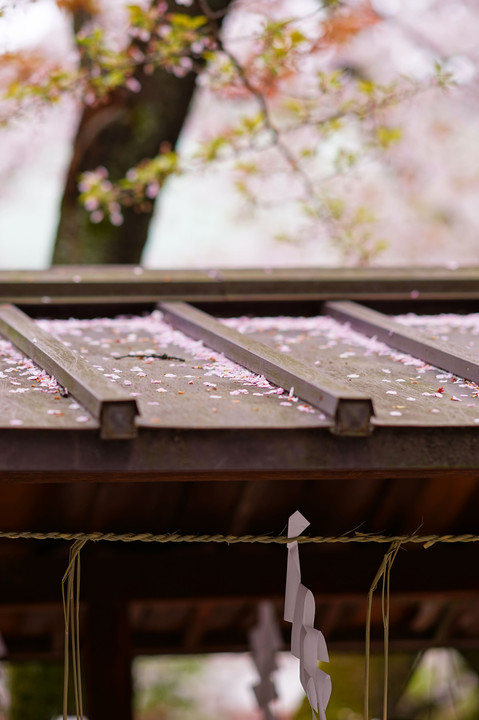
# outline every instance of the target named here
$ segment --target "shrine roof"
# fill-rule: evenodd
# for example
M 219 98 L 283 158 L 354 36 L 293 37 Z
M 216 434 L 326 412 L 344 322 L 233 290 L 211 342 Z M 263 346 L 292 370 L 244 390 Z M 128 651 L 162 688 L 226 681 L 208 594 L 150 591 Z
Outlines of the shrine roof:
M 257 534 L 281 534 L 290 514 L 298 508 L 311 522 L 312 534 L 339 536 L 350 533 L 467 533 L 476 532 L 479 497 L 479 270 L 322 270 L 161 272 L 132 268 L 59 268 L 41 273 L 0 273 L 0 530 Z M 258 601 L 269 597 L 280 611 L 284 586 L 285 547 L 278 546 L 150 545 L 121 547 L 90 542 L 84 550 L 85 604 L 110 587 L 130 605 L 135 652 L 200 652 L 246 648 L 247 629 L 255 622 Z M 443 544 L 424 551 L 413 546 L 397 557 L 392 577 L 391 646 L 406 650 L 446 642 L 468 648 L 479 644 L 479 616 L 473 546 L 456 547 Z M 13 657 L 56 655 L 62 622 L 57 580 L 62 578 L 68 545 L 44 540 L 43 551 L 32 541 L 0 540 L 0 573 L 9 579 L 0 596 L 0 626 Z M 365 597 L 384 553 L 384 546 L 344 546 L 339 544 L 301 547 L 303 576 L 317 597 L 318 622 L 332 648 L 359 649 L 362 643 Z M 379 611 L 373 616 L 373 643 L 380 644 L 382 621 Z M 24 572 L 15 572 L 20 559 Z

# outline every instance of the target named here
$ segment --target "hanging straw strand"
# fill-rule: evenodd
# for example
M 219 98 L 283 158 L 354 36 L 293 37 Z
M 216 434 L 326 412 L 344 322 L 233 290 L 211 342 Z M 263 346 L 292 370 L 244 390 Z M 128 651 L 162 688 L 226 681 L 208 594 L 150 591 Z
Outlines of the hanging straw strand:
M 77 720 L 83 720 L 82 694 L 79 625 L 80 595 L 80 552 L 87 541 L 86 537 L 76 541 L 70 549 L 68 566 L 62 580 L 62 591 L 65 627 L 64 670 L 63 709 L 63 720 L 67 720 L 68 710 L 69 671 L 70 667 L 70 646 L 74 691 L 75 707 Z
M 389 633 L 389 577 L 392 564 L 402 543 L 398 540 L 393 540 L 389 549 L 384 557 L 368 592 L 365 637 L 365 668 L 364 691 L 364 720 L 369 720 L 369 698 L 370 676 L 370 633 L 373 595 L 380 580 L 383 579 L 382 601 L 384 632 L 384 652 L 385 656 L 384 671 L 383 719 L 387 720 L 388 671 Z
M 388 557 L 385 572 L 382 579 L 382 609 L 384 632 L 384 678 L 383 701 L 383 720 L 387 720 L 388 708 L 388 688 L 389 666 L 389 630 L 390 608 L 390 578 L 392 565 L 400 548 L 400 543 L 397 543 L 392 551 L 388 553 Z

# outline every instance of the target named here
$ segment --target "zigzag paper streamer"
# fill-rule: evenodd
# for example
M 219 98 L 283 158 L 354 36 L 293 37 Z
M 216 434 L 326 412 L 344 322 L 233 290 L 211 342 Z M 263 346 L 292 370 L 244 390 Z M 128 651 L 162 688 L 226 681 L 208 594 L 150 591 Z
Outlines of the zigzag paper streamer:
M 265 601 L 259 605 L 259 618 L 258 623 L 249 634 L 249 641 L 253 658 L 260 677 L 260 682 L 253 688 L 259 707 L 263 710 L 266 720 L 274 720 L 268 703 L 278 697 L 271 676 L 277 668 L 275 655 L 282 645 L 282 640 L 276 620 L 273 604 Z
M 301 573 L 299 559 L 298 542 L 287 543 L 288 553 L 284 619 L 292 624 L 291 653 L 300 660 L 300 680 L 308 698 L 313 714 L 313 719 L 327 720 L 325 712 L 331 693 L 331 677 L 318 667 L 318 661 L 329 662 L 329 658 L 326 644 L 323 634 L 314 628 L 315 610 L 315 603 L 313 593 L 301 583 Z M 289 518 L 288 531 L 288 537 L 297 537 L 311 524 L 297 511 Z

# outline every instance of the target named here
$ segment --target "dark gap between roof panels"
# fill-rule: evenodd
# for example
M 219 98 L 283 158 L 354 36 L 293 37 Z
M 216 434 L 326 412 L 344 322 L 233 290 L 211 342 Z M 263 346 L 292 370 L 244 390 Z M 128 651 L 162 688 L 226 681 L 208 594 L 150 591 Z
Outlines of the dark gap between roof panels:
M 155 300 L 145 301 L 125 295 L 113 302 L 106 303 L 100 298 L 86 298 L 82 303 L 66 298 L 54 304 L 41 303 L 38 299 L 34 302 L 15 302 L 16 306 L 34 318 L 57 319 L 68 319 L 72 317 L 80 319 L 92 319 L 98 317 L 107 317 L 132 314 L 139 315 L 152 313 L 161 299 L 159 295 Z M 327 299 L 309 299 L 289 297 L 287 300 L 263 298 L 243 299 L 236 298 L 188 300 L 194 306 L 218 318 L 225 318 L 246 315 L 261 317 L 278 315 L 299 316 L 308 316 L 320 314 L 322 306 Z M 359 299 L 362 304 L 387 314 L 398 314 L 412 312 L 423 314 L 434 314 L 448 312 L 465 314 L 477 311 L 479 307 L 479 300 L 445 296 L 443 299 L 431 299 L 419 297 L 415 299 L 396 298 L 392 297 L 379 300 Z
M 298 297 L 298 299 L 290 298 L 284 300 L 263 298 L 254 300 L 196 301 L 188 301 L 199 309 L 218 318 L 229 318 L 241 316 L 262 317 L 283 315 L 292 317 L 311 316 L 322 314 L 324 305 L 330 299 L 307 299 Z M 353 298 L 360 304 L 384 313 L 393 315 L 412 312 L 420 314 L 436 314 L 448 312 L 462 314 L 466 314 L 479 311 L 479 300 L 445 295 L 441 298 L 424 298 L 420 296 L 416 298 L 396 297 L 392 295 L 378 300 L 366 298 Z M 346 292 L 344 297 L 336 301 L 341 301 L 349 296 Z
M 54 304 L 42 304 L 38 300 L 34 303 L 22 302 L 16 302 L 14 305 L 34 319 L 49 319 L 67 320 L 73 317 L 77 319 L 91 319 L 136 314 L 134 315 L 150 314 L 157 305 L 156 301 L 145 302 L 123 297 L 119 298 L 114 302 L 106 303 L 100 298 L 92 298 L 80 303 L 66 299 Z

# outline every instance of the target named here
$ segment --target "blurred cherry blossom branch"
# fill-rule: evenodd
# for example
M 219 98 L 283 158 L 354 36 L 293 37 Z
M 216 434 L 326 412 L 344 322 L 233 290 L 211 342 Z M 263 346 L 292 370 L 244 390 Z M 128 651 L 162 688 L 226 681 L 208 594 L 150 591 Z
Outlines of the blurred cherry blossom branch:
M 128 35 L 123 48 L 111 47 L 100 24 L 94 20 L 76 35 L 77 62 L 70 67 L 52 66 L 24 53 L 0 55 L 0 86 L 7 87 L 0 105 L 0 122 L 6 124 L 32 110 L 60 102 L 64 94 L 74 95 L 83 106 L 106 106 L 113 92 L 139 92 L 142 78 L 160 68 L 181 77 L 193 72 L 204 78 L 208 91 L 217 98 L 255 104 L 257 110 L 243 115 L 198 144 L 198 149 L 189 156 L 180 155 L 165 144 L 156 157 L 148 158 L 129 170 L 124 178 L 110 178 L 105 168 L 99 167 L 83 174 L 80 179 L 80 199 L 94 223 L 108 220 L 119 226 L 123 221 L 122 206 L 151 211 L 152 203 L 169 177 L 200 170 L 217 162 L 235 163 L 236 186 L 248 206 L 264 208 L 276 201 L 284 206 L 287 196 L 300 207 L 315 233 L 319 227 L 359 263 L 365 263 L 382 249 L 382 243 L 373 241 L 370 229 L 375 215 L 369 207 L 346 203 L 325 186 L 338 176 L 351 173 L 360 164 L 380 153 L 384 155 L 401 140 L 402 128 L 394 118 L 394 109 L 433 87 L 448 87 L 452 78 L 439 63 L 434 77 L 419 82 L 402 78 L 387 86 L 337 67 L 327 71 L 320 61 L 325 54 L 381 20 L 367 0 L 353 5 L 328 2 L 305 17 L 264 18 L 262 33 L 225 37 L 219 22 L 224 13 L 211 10 L 208 0 L 194 0 L 199 12 L 172 11 L 163 0 L 148 5 L 130 5 Z M 288 184 L 271 199 L 262 197 L 261 180 L 284 175 Z M 322 147 L 337 147 L 326 163 L 321 155 Z M 313 63 L 304 89 L 304 65 Z M 241 41 L 245 44 L 233 52 L 230 45 Z M 255 14 L 262 12 L 261 2 L 253 4 Z M 305 33 L 299 28 L 304 20 Z

